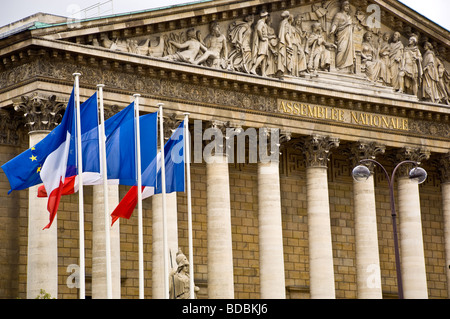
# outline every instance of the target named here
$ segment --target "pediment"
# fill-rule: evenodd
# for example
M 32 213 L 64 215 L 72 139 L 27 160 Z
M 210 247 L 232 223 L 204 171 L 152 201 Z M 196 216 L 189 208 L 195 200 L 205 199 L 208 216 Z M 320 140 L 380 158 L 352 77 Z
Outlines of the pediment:
M 159 61 L 165 66 L 172 65 L 175 70 L 181 65 L 197 68 L 199 73 L 204 73 L 205 68 L 230 74 L 248 75 L 303 84 L 313 80 L 318 86 L 333 84 L 350 87 L 355 86 L 389 94 L 403 93 L 405 99 L 413 97 L 435 103 L 445 103 L 450 91 L 450 37 L 450 33 L 394 0 L 349 0 L 350 12 L 344 12 L 341 0 L 317 1 L 294 0 L 284 1 L 232 1 L 216 0 L 158 10 L 150 10 L 128 15 L 120 15 L 85 21 L 74 21 L 69 24 L 39 27 L 31 31 L 32 37 L 86 48 L 87 55 L 96 50 Z M 400 34 L 399 43 L 394 43 L 393 38 L 394 33 Z M 402 76 L 402 89 L 398 88 L 399 72 Z M 56 46 L 60 50 L 70 51 L 72 47 Z M 411 36 L 418 41 L 410 45 Z M 107 58 L 114 59 L 114 55 Z

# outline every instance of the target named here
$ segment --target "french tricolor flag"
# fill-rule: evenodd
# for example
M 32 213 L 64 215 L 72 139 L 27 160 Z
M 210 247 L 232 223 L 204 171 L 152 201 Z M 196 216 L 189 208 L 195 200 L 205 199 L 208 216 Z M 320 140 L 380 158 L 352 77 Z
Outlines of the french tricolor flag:
M 49 228 L 55 218 L 63 191 L 65 186 L 75 184 L 75 179 L 78 174 L 76 132 L 76 123 L 74 94 L 72 93 L 62 121 L 60 125 L 54 130 L 42 142 L 50 142 L 52 146 L 48 149 L 49 153 L 44 162 L 41 169 L 40 176 L 45 188 L 48 198 L 47 210 L 50 212 L 50 222 L 44 229 Z M 83 171 L 92 173 L 96 178 L 100 179 L 100 166 L 98 136 L 98 122 L 97 93 L 95 93 L 85 102 L 80 107 L 80 116 L 83 163 Z
M 97 93 L 94 93 L 88 100 L 81 104 L 80 108 L 81 126 L 81 135 L 83 166 L 83 185 L 97 185 L 102 183 L 99 154 L 99 141 Z M 61 190 L 61 195 L 68 195 L 76 193 L 79 187 L 78 181 L 77 160 L 75 155 L 77 147 L 74 137 L 75 130 L 70 133 L 71 138 L 70 143 L 69 154 L 67 158 L 67 164 L 64 181 Z M 44 185 L 40 186 L 38 190 L 38 197 L 48 197 L 47 186 L 43 179 Z M 46 173 L 44 170 L 44 179 Z M 41 173 L 41 179 L 43 178 Z
M 77 173 L 78 175 L 76 157 L 77 152 L 76 141 L 76 123 L 74 89 L 69 99 L 64 115 L 60 124 L 38 143 L 20 154 L 2 166 L 11 186 L 9 193 L 14 190 L 22 190 L 43 183 L 39 193 L 49 194 L 47 208 L 50 214 L 49 224 L 44 229 L 50 228 L 57 212 L 63 190 L 74 184 Z M 97 94 L 95 94 L 80 106 L 81 127 L 83 146 L 83 171 L 88 171 L 95 175 L 100 176 L 99 144 L 98 139 L 98 127 Z
M 185 186 L 184 131 L 184 123 L 182 122 L 169 139 L 164 146 L 165 177 L 166 193 L 179 192 L 184 192 Z M 156 194 L 162 194 L 162 189 L 161 184 L 162 174 L 161 167 L 162 163 L 161 158 L 161 150 L 144 170 L 142 174 L 142 199 L 148 198 Z M 137 204 L 138 199 L 137 186 L 132 186 L 120 202 L 111 215 L 113 224 L 120 218 L 129 219 L 131 216 Z

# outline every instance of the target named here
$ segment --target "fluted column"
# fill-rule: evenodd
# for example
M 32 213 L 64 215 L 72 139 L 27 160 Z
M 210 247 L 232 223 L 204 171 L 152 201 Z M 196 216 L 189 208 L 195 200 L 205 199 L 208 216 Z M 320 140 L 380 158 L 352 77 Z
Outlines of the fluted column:
M 216 154 L 216 157 L 223 157 L 217 162 L 207 162 L 206 166 L 207 172 L 207 240 L 208 262 L 207 268 L 208 274 L 208 295 L 210 299 L 230 299 L 234 298 L 233 258 L 232 249 L 231 220 L 230 193 L 228 170 L 228 164 L 226 156 L 222 154 Z
M 92 247 L 92 299 L 106 299 L 107 295 L 106 242 L 104 202 L 104 196 L 103 185 L 95 185 L 93 188 L 93 233 L 92 237 L 93 242 Z M 118 219 L 110 229 L 110 243 L 111 265 L 111 277 L 112 299 L 120 299 L 121 295 L 120 270 L 120 222 Z M 108 203 L 110 214 L 119 203 L 119 196 L 118 185 L 108 185 Z
M 311 299 L 331 299 L 335 298 L 335 288 L 331 230 L 329 199 L 327 172 L 327 164 L 331 148 L 338 147 L 339 143 L 338 139 L 316 135 L 314 135 L 305 139 L 302 148 L 306 156 L 307 194 L 307 203 L 309 246 L 310 289 Z
M 286 298 L 285 287 L 284 261 L 281 210 L 280 184 L 279 175 L 279 162 L 270 162 L 268 163 L 258 163 L 258 182 L 259 234 L 260 266 L 260 290 L 262 299 L 282 299 Z
M 258 164 L 258 195 L 259 245 L 260 267 L 260 291 L 262 299 L 286 299 L 285 275 L 284 262 L 283 243 L 280 184 L 279 167 L 279 154 L 278 147 L 275 147 L 276 156 L 267 161 L 260 158 Z M 271 150 L 274 145 L 270 145 L 267 149 Z M 260 143 L 264 142 L 260 135 Z M 275 142 L 279 144 L 280 140 Z
M 164 286 L 165 285 L 164 258 L 164 226 L 163 205 L 162 194 L 157 194 L 152 196 L 152 212 L 153 216 L 152 237 L 152 299 L 162 299 L 166 298 Z M 177 267 L 176 259 L 176 255 L 179 249 L 178 243 L 177 192 L 167 193 L 166 194 L 167 250 L 168 248 L 169 263 L 168 265 L 170 269 Z M 164 120 L 164 132 L 165 142 L 169 139 L 173 131 L 177 128 L 179 124 L 176 113 L 166 113 Z M 161 145 L 159 145 L 159 150 L 161 149 Z
M 152 195 L 152 211 L 153 215 L 152 240 L 152 299 L 165 299 L 164 288 L 164 268 L 163 217 L 162 194 Z M 178 237 L 177 214 L 177 193 L 166 193 L 166 209 L 167 231 L 167 241 L 169 252 L 169 259 L 170 257 L 169 267 L 176 267 L 176 254 L 178 251 Z
M 54 298 L 58 298 L 58 258 L 57 247 L 58 243 L 57 236 L 57 218 L 55 218 L 50 228 L 42 230 L 49 222 L 49 213 L 47 210 L 47 198 L 37 198 L 38 185 L 29 188 L 28 211 L 28 242 L 27 265 L 27 299 L 35 299 L 40 293 L 41 288 L 48 293 Z M 16 101 L 14 107 L 16 111 L 23 112 L 30 130 L 29 137 L 30 148 L 41 141 L 58 123 L 61 118 L 60 112 L 63 108 L 63 104 L 56 101 L 56 96 L 51 96 L 47 98 L 34 94 L 30 96 L 25 96 Z
M 367 165 L 372 172 L 371 176 L 365 181 L 353 181 L 354 199 L 355 229 L 356 261 L 357 283 L 357 297 L 360 299 L 381 299 L 382 297 L 380 264 L 378 242 L 375 191 L 373 174 L 374 164 Z M 359 165 L 359 161 L 365 159 L 375 159 L 376 154 L 384 153 L 385 148 L 373 142 L 359 142 L 352 145 L 353 167 Z
M 233 261 L 232 242 L 231 219 L 230 191 L 228 161 L 227 155 L 224 152 L 224 147 L 223 143 L 224 139 L 225 123 L 213 122 L 211 127 L 207 129 L 204 135 L 204 139 L 212 139 L 211 145 L 206 145 L 203 153 L 206 164 L 206 179 L 207 185 L 206 189 L 207 201 L 207 261 L 208 283 L 208 295 L 209 299 L 234 299 L 234 282 Z M 209 146 L 213 146 L 212 150 Z
M 412 167 L 408 165 L 404 165 L 399 169 L 398 188 L 398 195 L 399 209 L 398 207 L 400 240 L 401 266 L 404 295 L 404 299 L 424 299 L 428 298 L 427 283 L 421 218 L 420 199 L 418 182 L 414 180 L 409 179 L 408 172 Z M 411 160 L 419 162 L 429 158 L 428 152 L 417 149 L 404 148 L 397 154 L 399 160 Z
M 441 157 L 439 165 L 440 169 L 441 177 L 442 206 L 443 211 L 444 229 L 445 260 L 446 261 L 445 266 L 447 278 L 447 285 L 448 295 L 450 299 L 450 153 L 448 153 Z

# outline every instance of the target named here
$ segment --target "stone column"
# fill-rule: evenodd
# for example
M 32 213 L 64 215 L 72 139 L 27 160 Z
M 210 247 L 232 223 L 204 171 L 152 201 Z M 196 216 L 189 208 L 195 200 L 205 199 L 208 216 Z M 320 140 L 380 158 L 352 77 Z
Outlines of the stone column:
M 162 194 L 152 195 L 152 211 L 153 215 L 152 240 L 152 299 L 165 299 L 164 288 L 164 260 L 163 225 L 163 217 Z M 178 250 L 178 238 L 177 215 L 177 193 L 166 193 L 166 200 L 167 232 L 167 237 L 170 261 L 168 266 L 172 268 L 176 267 L 176 254 Z
M 405 299 L 424 299 L 428 298 L 427 283 L 422 228 L 419 189 L 418 182 L 408 178 L 408 173 L 412 166 L 408 165 L 403 165 L 399 168 L 398 187 L 398 200 L 399 230 L 402 279 Z M 419 162 L 429 158 L 429 152 L 423 151 L 418 149 L 404 148 L 397 155 L 399 161 L 407 160 L 411 160 Z
M 354 197 L 355 231 L 356 257 L 357 287 L 357 295 L 359 299 L 381 299 L 382 297 L 380 264 L 378 242 L 374 179 L 373 178 L 374 164 L 369 163 L 364 165 L 368 166 L 372 173 L 368 180 L 364 181 L 353 181 Z M 353 156 L 353 167 L 360 165 L 359 161 L 365 159 L 375 159 L 376 155 L 385 151 L 385 147 L 372 142 L 359 142 L 352 145 L 351 152 Z
M 215 138 L 213 142 L 214 150 L 208 148 L 209 145 L 205 146 L 204 155 L 204 159 L 206 163 L 207 193 L 207 251 L 208 295 L 209 299 L 234 299 L 234 282 L 233 261 L 232 242 L 231 219 L 230 190 L 229 180 L 228 161 L 227 155 L 223 151 L 223 133 L 225 126 L 221 123 L 216 122 L 206 131 L 215 135 Z
M 443 211 L 444 227 L 445 258 L 446 262 L 445 265 L 447 277 L 447 284 L 448 294 L 450 297 L 450 153 L 446 153 L 448 154 L 442 156 L 439 162 L 441 177 L 442 206 Z
M 27 299 L 35 299 L 40 293 L 41 288 L 53 298 L 58 298 L 58 279 L 57 226 L 57 218 L 55 218 L 50 228 L 42 230 L 49 222 L 49 213 L 47 210 L 47 198 L 37 198 L 38 185 L 29 188 L 28 213 L 28 242 L 27 265 Z M 30 148 L 41 141 L 57 125 L 56 121 L 58 121 L 62 118 L 60 112 L 65 104 L 56 102 L 56 96 L 50 96 L 48 99 L 37 94 L 32 94 L 34 95 L 21 97 L 18 101 L 14 101 L 14 107 L 16 111 L 23 112 L 30 130 L 29 137 Z
M 163 207 L 162 194 L 152 195 L 152 212 L 153 216 L 152 239 L 152 299 L 162 299 L 166 298 L 164 291 L 164 286 L 165 282 L 164 275 L 164 256 Z M 176 255 L 178 251 L 178 242 L 177 203 L 177 192 L 173 193 L 166 193 L 166 210 L 167 232 L 167 240 L 169 259 L 169 275 L 171 268 L 177 268 Z M 164 119 L 164 134 L 166 142 L 169 139 L 174 129 L 178 127 L 179 123 L 175 113 L 167 113 Z M 159 145 L 159 150 L 161 149 L 161 145 Z
M 310 290 L 311 299 L 331 299 L 335 298 L 335 288 L 332 245 L 330 215 L 328 187 L 327 172 L 327 164 L 331 148 L 338 147 L 339 143 L 338 139 L 316 135 L 314 135 L 305 139 L 302 147 L 306 157 L 307 193 L 307 202 L 309 245 Z
M 286 299 L 285 275 L 283 245 L 281 202 L 279 166 L 279 152 L 278 147 L 275 147 L 276 156 L 272 158 L 267 157 L 265 161 L 260 157 L 258 164 L 258 207 L 259 213 L 258 217 L 259 223 L 259 245 L 260 267 L 260 291 L 262 299 Z M 264 142 L 263 141 L 260 133 L 260 143 Z M 270 144 L 269 152 L 274 146 Z M 280 144 L 280 140 L 275 142 Z
M 92 299 L 107 299 L 107 286 L 106 253 L 105 223 L 104 208 L 104 196 L 103 185 L 95 185 L 93 188 L 93 217 L 92 272 Z M 120 299 L 121 295 L 120 260 L 120 222 L 118 219 L 110 229 L 110 245 L 111 263 L 112 295 L 112 299 Z M 119 202 L 119 196 L 118 185 L 108 185 L 108 203 L 110 214 L 117 206 Z

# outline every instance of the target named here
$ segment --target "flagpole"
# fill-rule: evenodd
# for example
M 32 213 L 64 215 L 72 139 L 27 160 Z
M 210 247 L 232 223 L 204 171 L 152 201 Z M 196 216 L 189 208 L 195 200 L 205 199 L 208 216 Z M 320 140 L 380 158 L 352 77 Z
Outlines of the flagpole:
M 163 103 L 158 103 L 159 108 L 160 124 L 160 134 L 161 156 L 161 177 L 162 199 L 162 203 L 163 225 L 163 245 L 164 271 L 164 293 L 165 299 L 169 299 L 169 273 L 168 268 L 169 266 L 168 257 L 169 259 L 168 248 L 167 219 L 166 212 L 166 185 L 165 162 L 164 141 L 163 118 Z
M 140 94 L 134 94 L 135 100 L 135 132 L 136 140 L 137 174 L 137 183 L 138 205 L 138 237 L 139 271 L 139 298 L 144 300 L 144 273 L 143 250 L 143 227 L 142 223 L 143 219 L 142 214 L 142 189 L 141 162 L 140 139 L 139 114 L 139 100 Z
M 80 106 L 79 79 L 80 73 L 74 73 L 75 79 L 75 99 L 76 111 L 77 149 L 77 159 L 79 192 L 79 238 L 80 272 L 80 299 L 85 299 L 85 268 L 84 235 L 84 205 L 83 182 L 82 171 L 83 173 L 82 150 L 81 139 Z
M 191 197 L 190 162 L 190 146 L 189 123 L 189 113 L 184 113 L 185 117 L 184 122 L 184 130 L 185 148 L 184 155 L 185 153 L 186 176 L 187 204 L 188 206 L 188 239 L 189 259 L 190 291 L 190 299 L 195 299 L 194 290 L 194 273 L 193 250 L 193 242 L 192 219 L 192 206 Z
M 111 262 L 110 233 L 110 226 L 109 203 L 108 185 L 107 176 L 106 151 L 106 140 L 104 118 L 103 90 L 104 84 L 98 84 L 99 99 L 100 115 L 100 120 L 101 122 L 99 136 L 100 134 L 101 152 L 101 161 L 103 171 L 102 173 L 103 181 L 104 203 L 104 213 L 105 233 L 105 237 L 106 263 L 106 281 L 107 299 L 112 299 L 112 285 Z

